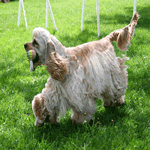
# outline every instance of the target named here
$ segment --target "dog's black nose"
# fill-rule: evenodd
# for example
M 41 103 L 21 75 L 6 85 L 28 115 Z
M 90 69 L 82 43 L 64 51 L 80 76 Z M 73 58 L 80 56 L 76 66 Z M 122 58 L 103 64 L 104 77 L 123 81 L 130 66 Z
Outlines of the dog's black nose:
M 27 46 L 27 43 L 25 43 L 24 46 L 25 50 Z

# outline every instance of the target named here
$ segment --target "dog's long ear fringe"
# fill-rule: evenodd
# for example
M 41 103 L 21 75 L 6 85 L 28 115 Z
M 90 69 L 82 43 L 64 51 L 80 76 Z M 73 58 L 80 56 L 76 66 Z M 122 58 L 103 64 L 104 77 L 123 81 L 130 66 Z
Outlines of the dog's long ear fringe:
M 132 44 L 130 44 L 131 37 L 134 31 L 134 29 L 137 24 L 139 16 L 136 11 L 133 15 L 133 16 L 129 25 L 123 28 L 124 29 L 117 30 L 111 33 L 106 37 L 109 38 L 111 42 L 114 41 L 118 42 L 117 43 L 117 47 L 121 50 L 124 51 L 128 50 L 127 46 Z
M 64 79 L 64 75 L 68 72 L 68 68 L 67 66 L 68 64 L 67 59 L 62 58 L 62 56 L 61 56 L 56 52 L 55 47 L 52 41 L 48 41 L 47 48 L 46 58 L 45 63 L 47 67 L 47 70 L 53 79 L 60 81 L 62 81 Z

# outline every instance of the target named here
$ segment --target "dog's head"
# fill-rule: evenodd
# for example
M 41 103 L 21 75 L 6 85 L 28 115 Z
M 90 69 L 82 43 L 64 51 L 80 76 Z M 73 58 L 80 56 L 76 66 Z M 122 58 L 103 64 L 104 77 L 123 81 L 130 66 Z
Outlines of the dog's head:
M 28 52 L 30 50 L 34 50 L 36 52 L 36 56 L 34 60 L 33 61 L 33 67 L 30 66 L 30 71 L 34 71 L 37 66 L 44 64 L 45 60 L 45 54 L 47 46 L 47 42 L 51 35 L 50 35 L 49 31 L 46 30 L 42 28 L 38 27 L 39 28 L 35 28 L 33 31 L 33 36 L 32 41 L 24 44 L 25 51 Z M 30 65 L 32 65 L 31 62 Z
M 34 60 L 33 58 L 33 61 L 30 61 L 30 71 L 34 71 L 36 67 L 42 64 L 45 64 L 47 67 L 47 71 L 49 72 L 53 79 L 60 81 L 63 79 L 68 70 L 67 66 L 66 57 L 65 47 L 52 35 L 45 29 L 38 27 L 40 28 L 35 28 L 33 31 L 33 38 L 31 42 L 23 44 L 27 53 L 29 50 L 33 50 L 36 52 L 36 56 Z
M 56 114 L 58 113 L 59 115 L 58 111 L 55 110 L 55 107 L 52 111 L 53 113 L 48 112 L 44 104 L 44 101 L 41 95 L 42 94 L 39 94 L 35 96 L 33 101 L 32 102 L 32 107 L 34 115 L 36 119 L 35 124 L 37 127 L 40 127 L 44 125 L 44 123 L 49 123 L 54 124 L 59 123 L 58 119 Z

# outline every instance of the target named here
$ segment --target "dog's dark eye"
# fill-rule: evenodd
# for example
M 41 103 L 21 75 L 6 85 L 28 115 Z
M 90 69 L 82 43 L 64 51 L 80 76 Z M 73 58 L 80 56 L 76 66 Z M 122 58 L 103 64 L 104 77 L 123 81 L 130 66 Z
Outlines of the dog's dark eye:
M 38 46 L 38 44 L 36 40 L 33 41 L 33 46 L 36 46 L 34 47 Z

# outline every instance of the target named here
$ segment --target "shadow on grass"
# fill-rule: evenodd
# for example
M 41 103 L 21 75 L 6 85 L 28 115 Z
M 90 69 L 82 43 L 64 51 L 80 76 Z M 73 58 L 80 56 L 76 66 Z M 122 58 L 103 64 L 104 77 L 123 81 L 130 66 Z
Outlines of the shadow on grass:
M 98 123 L 99 124 L 100 122 L 103 126 L 107 126 L 111 124 L 113 125 L 119 121 L 119 123 L 121 119 L 122 121 L 122 117 L 123 118 L 127 115 L 126 108 L 125 110 L 126 106 L 125 105 L 127 104 L 124 104 L 120 107 L 106 108 L 104 112 L 97 112 L 95 113 L 95 117 L 94 124 Z
M 36 136 L 34 136 L 39 142 L 40 144 L 43 140 L 48 142 L 46 143 L 54 143 L 55 141 L 55 146 L 59 147 L 60 146 L 61 147 L 69 141 L 69 145 L 71 141 L 76 143 L 78 140 L 82 143 L 83 143 L 86 136 L 86 140 L 91 140 L 92 143 L 96 143 L 91 139 L 98 137 L 96 138 L 101 138 L 102 143 L 109 139 L 114 138 L 114 136 L 125 136 L 123 137 L 125 144 L 130 144 L 127 142 L 130 142 L 127 135 L 132 135 L 134 134 L 138 136 L 134 137 L 134 138 L 139 140 L 143 139 L 144 140 L 146 139 L 145 135 L 140 134 L 145 130 L 145 124 L 148 122 L 143 119 L 142 115 L 138 115 L 137 119 L 131 118 L 132 114 L 129 120 L 125 120 L 129 117 L 130 114 L 127 109 L 126 105 L 121 106 L 121 108 L 117 108 L 117 107 L 105 109 L 104 111 L 96 112 L 95 115 L 95 120 L 88 125 L 86 124 L 81 125 L 77 125 L 77 126 L 73 125 L 68 115 L 67 119 L 66 119 L 60 122 L 60 124 L 55 125 L 51 125 L 47 124 L 44 126 L 40 128 L 35 128 L 33 134 Z M 108 145 L 107 146 L 111 148 L 112 143 L 108 143 Z M 116 140 L 112 139 L 112 142 Z M 144 117 L 146 119 L 147 119 L 145 115 Z M 141 123 L 140 121 L 145 121 Z M 150 125 L 146 125 L 147 127 Z M 93 138 L 89 137 L 93 136 Z M 117 128 L 118 130 L 115 129 Z
M 132 18 L 133 12 L 133 7 L 125 7 L 124 10 L 126 12 L 124 16 L 124 12 L 123 14 L 117 14 L 112 16 L 108 15 L 104 15 L 100 14 L 100 19 L 102 24 L 107 24 L 105 25 L 110 24 L 108 25 L 113 24 L 113 25 L 116 24 L 124 24 L 128 25 L 130 22 Z M 137 7 L 137 11 L 140 16 L 140 19 L 139 20 L 136 28 L 140 28 L 138 27 L 144 28 L 148 28 L 146 29 L 150 30 L 150 10 L 149 12 L 150 8 L 150 4 L 149 6 L 143 6 L 145 7 L 139 6 Z M 89 24 L 97 24 L 97 22 L 95 16 L 92 16 L 92 20 L 90 21 L 85 21 L 85 25 L 86 23 Z M 115 28 L 114 30 L 116 30 Z
M 138 91 L 144 90 L 145 93 L 150 96 L 150 87 L 149 89 L 150 85 L 150 74 L 148 73 L 150 69 L 150 66 L 146 68 L 145 67 L 143 64 L 142 60 L 141 58 L 141 63 L 137 64 L 136 63 L 136 67 L 143 68 L 141 72 L 138 72 L 128 69 L 129 78 L 128 76 L 129 79 L 128 80 L 129 84 L 130 82 L 130 81 L 134 83 L 132 85 L 128 85 L 132 87 L 129 88 L 132 88 L 137 91 L 140 92 Z
M 150 8 L 150 5 L 146 6 L 147 7 L 143 6 L 145 7 L 139 6 L 137 7 L 137 11 L 140 16 L 140 18 L 138 22 L 137 29 L 139 27 L 148 29 L 149 31 L 150 29 L 150 10 L 149 12 Z M 129 10 L 131 12 L 132 11 L 132 7 L 128 7 L 126 8 L 128 12 Z
M 109 33 L 103 32 L 101 29 L 101 34 L 99 38 L 97 36 L 97 30 L 94 32 L 87 29 L 84 29 L 82 33 L 81 31 L 78 35 L 72 36 L 67 35 L 59 36 L 60 41 L 64 46 L 69 47 L 76 46 L 81 44 L 86 43 L 90 41 L 97 40 L 101 39 L 111 33 L 109 31 Z M 115 24 L 126 24 L 121 27 L 122 28 L 129 24 L 132 18 L 133 12 L 133 7 L 124 7 L 126 14 L 117 14 L 113 16 L 105 15 L 101 15 L 100 13 L 100 18 L 102 22 L 102 24 L 106 24 L 105 28 L 107 29 L 108 27 L 107 28 L 108 23 L 110 27 L 111 23 L 114 27 Z M 143 28 L 150 29 L 150 23 L 149 25 L 150 19 L 150 12 L 149 10 L 150 6 L 146 6 L 148 7 L 138 7 L 138 13 L 140 14 L 140 18 L 136 27 L 137 32 L 138 30 L 138 28 Z M 138 53 L 137 48 L 138 45 L 145 44 L 146 40 L 143 40 L 144 37 L 140 35 L 135 31 L 135 33 L 134 37 L 131 38 L 134 39 L 134 42 L 131 41 L 131 46 L 129 47 L 129 51 L 127 51 L 127 55 L 128 57 L 132 57 L 136 55 Z M 92 20 L 89 20 L 85 21 L 85 24 L 92 24 L 92 26 L 94 26 L 98 23 L 97 22 L 94 15 L 92 18 Z M 115 49 L 116 55 L 121 54 L 121 52 L 117 47 L 116 42 L 113 42 L 114 47 Z M 117 30 L 119 28 L 115 28 L 111 31 Z M 122 53 L 124 53 L 123 51 Z
M 132 57 L 136 55 L 137 51 L 137 46 L 142 44 L 146 44 L 146 40 L 143 40 L 144 37 L 138 34 L 136 34 L 136 29 L 138 32 L 138 30 L 143 28 L 150 30 L 150 13 L 149 8 L 150 10 L 150 5 L 145 7 L 139 6 L 137 7 L 137 11 L 140 16 L 140 17 L 135 30 L 135 34 L 133 38 L 135 39 L 135 42 L 132 46 L 132 40 L 131 42 L 130 51 L 127 52 L 128 56 L 128 57 Z M 125 7 L 124 10 L 126 12 L 124 16 L 124 12 L 123 14 L 117 14 L 112 16 L 108 15 L 101 15 L 100 13 L 100 17 L 101 23 L 105 26 L 106 30 L 108 28 L 107 25 L 109 25 L 109 27 L 112 23 L 113 27 L 116 24 L 125 24 L 125 26 L 129 24 L 132 18 L 133 12 L 133 7 Z M 97 22 L 95 16 L 92 16 L 92 20 L 88 21 L 90 20 L 85 21 L 85 24 L 92 24 L 93 27 Z M 102 29 L 100 39 L 108 34 L 110 33 L 103 33 Z M 115 50 L 118 49 L 114 41 L 113 44 L 115 48 Z M 119 28 L 115 28 L 111 31 L 117 30 Z M 116 54 L 118 53 L 116 50 Z M 124 27 L 123 25 L 122 28 Z
M 138 5 L 137 10 L 137 11 L 140 16 L 138 23 L 136 27 L 137 28 L 145 28 L 149 30 L 150 30 L 150 22 L 149 24 L 150 20 L 150 10 L 149 12 L 150 8 L 150 4 L 149 6 L 143 7 L 140 6 L 140 8 Z M 121 15 L 115 15 L 112 19 L 115 20 L 116 23 L 122 24 L 126 23 L 129 24 L 132 17 L 133 9 L 133 7 L 125 7 L 126 14 L 125 16 L 120 14 Z M 110 19 L 112 18 L 108 18 Z
M 119 123 L 120 127 L 123 122 L 124 117 L 127 116 L 125 106 L 122 106 L 122 108 L 116 108 L 118 107 L 104 109 L 106 110 L 104 111 L 98 112 L 98 110 L 95 114 L 95 119 L 88 124 L 78 125 L 77 126 L 72 124 L 72 122 L 69 115 L 68 117 L 67 115 L 67 119 L 62 119 L 64 120 L 60 121 L 60 124 L 54 125 L 47 124 L 44 126 L 40 128 L 36 128 L 36 133 L 34 133 L 36 138 L 40 143 L 41 141 L 44 134 L 44 139 L 51 143 L 51 142 L 53 143 L 55 141 L 59 142 L 58 144 L 57 142 L 57 146 L 61 143 L 67 142 L 66 140 L 69 138 L 80 136 L 85 133 L 87 134 L 92 132 L 93 131 L 100 130 L 104 127 L 110 126 L 114 126 L 115 124 L 119 122 L 120 124 Z M 101 101 L 100 98 L 99 101 Z

